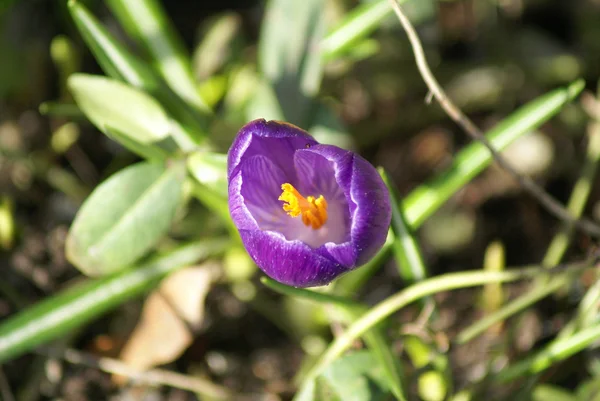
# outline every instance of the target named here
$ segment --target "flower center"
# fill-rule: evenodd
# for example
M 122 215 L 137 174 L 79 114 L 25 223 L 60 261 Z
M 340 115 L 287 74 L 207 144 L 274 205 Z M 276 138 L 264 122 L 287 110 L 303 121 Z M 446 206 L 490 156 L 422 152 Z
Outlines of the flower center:
M 304 197 L 289 183 L 285 183 L 280 187 L 283 191 L 278 200 L 284 201 L 283 208 L 290 216 L 295 217 L 301 215 L 303 223 L 307 226 L 311 226 L 313 229 L 317 229 L 324 225 L 327 221 L 327 202 L 322 194 L 317 198 L 312 196 Z

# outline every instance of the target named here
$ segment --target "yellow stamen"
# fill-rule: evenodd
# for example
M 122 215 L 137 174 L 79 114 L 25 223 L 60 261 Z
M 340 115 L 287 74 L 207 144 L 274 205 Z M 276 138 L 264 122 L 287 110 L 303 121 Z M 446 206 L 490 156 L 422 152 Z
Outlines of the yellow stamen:
M 278 199 L 285 202 L 283 208 L 290 216 L 295 217 L 302 215 L 302 221 L 306 226 L 310 226 L 314 229 L 318 229 L 326 223 L 328 215 L 327 214 L 327 203 L 322 194 L 317 198 L 310 196 L 304 198 L 290 183 L 285 183 L 280 187 L 283 191 L 281 195 Z

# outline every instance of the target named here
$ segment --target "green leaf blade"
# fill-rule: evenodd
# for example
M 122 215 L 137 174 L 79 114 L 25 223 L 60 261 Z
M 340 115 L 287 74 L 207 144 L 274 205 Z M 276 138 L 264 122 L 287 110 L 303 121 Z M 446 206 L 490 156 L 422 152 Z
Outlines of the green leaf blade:
M 127 136 L 135 142 L 142 144 L 150 144 L 161 141 L 169 137 L 171 128 L 169 118 L 160 104 L 148 94 L 115 80 L 104 77 L 84 74 L 73 74 L 68 81 L 69 88 L 79 107 L 96 127 L 106 134 L 108 129 L 113 129 Z
M 350 49 L 354 44 L 368 35 L 377 29 L 384 18 L 392 14 L 392 10 L 387 0 L 380 0 L 362 4 L 351 11 L 339 25 L 330 31 L 320 43 L 321 50 L 325 59 L 332 59 Z M 400 0 L 400 4 L 407 0 Z
M 180 97 L 197 109 L 205 112 L 209 110 L 207 104 L 201 97 L 197 89 L 197 85 L 192 75 L 190 59 L 181 40 L 177 34 L 160 3 L 155 0 L 112 0 L 107 3 L 122 25 L 133 38 L 147 50 L 151 57 L 156 68 L 167 83 Z
M 399 269 L 399 274 L 406 284 L 410 284 L 425 279 L 428 275 L 419 245 L 406 221 L 404 214 L 398 206 L 400 204 L 398 195 L 388 174 L 380 167 L 379 172 L 384 182 L 389 190 L 392 203 L 392 217 L 391 228 L 395 238 L 392 247 Z
M 154 287 L 164 276 L 178 269 L 223 252 L 229 243 L 221 239 L 214 239 L 192 243 L 161 255 L 138 267 L 127 269 L 116 275 L 98 279 L 92 279 L 52 296 L 13 316 L 3 320 L 0 326 L 0 364 L 17 357 L 40 345 L 59 337 L 78 327 L 82 326 L 124 302 L 138 296 Z
M 162 79 L 145 63 L 138 57 L 129 52 L 121 43 L 117 41 L 103 25 L 79 2 L 72 0 L 67 5 L 77 28 L 97 61 L 105 73 L 112 78 L 126 82 L 153 95 L 167 110 L 175 118 L 180 120 L 185 129 L 185 133 L 195 144 L 200 144 L 208 131 L 207 115 L 200 114 L 168 87 Z
M 68 7 L 72 17 L 81 35 L 97 61 L 106 74 L 115 79 L 119 79 L 129 83 L 136 87 L 145 88 L 155 88 L 159 85 L 158 81 L 153 75 L 151 71 L 135 56 L 128 52 L 126 48 L 116 40 L 112 36 L 104 26 L 79 2 L 72 0 L 68 2 Z
M 340 400 L 349 401 L 366 401 L 385 400 L 389 394 L 389 390 L 384 373 L 378 360 L 370 352 L 364 351 L 359 351 L 350 354 L 338 360 L 330 365 L 320 376 L 336 394 Z
M 317 94 L 320 86 L 323 70 L 322 56 L 319 50 L 314 48 L 314 43 L 318 43 L 325 33 L 324 2 L 320 0 L 308 0 L 297 2 L 291 2 L 287 0 L 270 0 L 267 5 L 265 21 L 261 30 L 261 35 L 259 43 L 259 65 L 265 77 L 276 94 L 286 121 L 301 126 L 311 126 L 310 113 L 314 98 Z
M 185 176 L 182 166 L 175 166 L 165 169 L 162 165 L 149 163 L 138 163 L 119 172 L 100 185 L 86 201 L 78 213 L 67 237 L 66 250 L 68 259 L 84 273 L 93 276 L 104 275 L 116 272 L 144 255 L 169 229 L 182 197 L 182 187 Z
M 496 376 L 495 380 L 502 383 L 506 383 L 517 379 L 521 377 L 539 373 L 551 367 L 559 362 L 572 356 L 588 347 L 600 338 L 600 325 L 596 325 L 580 331 L 566 338 L 557 338 L 542 350 L 527 358 L 515 364 L 509 366 L 505 368 Z
M 392 349 L 380 327 L 374 327 L 364 334 L 364 339 L 374 356 L 377 360 L 388 382 L 388 386 L 398 400 L 405 400 L 403 385 L 403 374 L 400 362 L 395 356 L 391 349 Z M 323 304 L 332 304 L 339 308 L 340 313 L 344 320 L 351 322 L 364 314 L 368 309 L 362 305 L 342 296 L 318 292 L 313 290 L 291 287 L 280 283 L 268 277 L 263 277 L 261 282 L 273 290 L 288 296 L 297 297 Z M 314 383 L 310 379 L 303 386 L 295 399 L 299 400 L 309 396 L 314 391 L 313 387 Z
M 198 182 L 220 195 L 226 202 L 228 195 L 227 168 L 227 154 L 211 153 L 202 151 L 198 151 L 189 156 L 188 161 L 188 168 L 190 172 Z
M 456 156 L 452 165 L 445 173 L 418 187 L 409 194 L 403 201 L 403 207 L 407 221 L 413 229 L 419 226 L 434 212 L 455 193 L 485 168 L 492 160 L 490 153 L 481 143 L 473 143 L 464 149 Z M 502 150 L 519 138 L 542 124 L 560 111 L 562 107 L 568 103 L 580 93 L 583 88 L 583 81 L 576 81 L 568 87 L 554 90 L 528 103 L 506 118 L 486 134 L 496 150 Z

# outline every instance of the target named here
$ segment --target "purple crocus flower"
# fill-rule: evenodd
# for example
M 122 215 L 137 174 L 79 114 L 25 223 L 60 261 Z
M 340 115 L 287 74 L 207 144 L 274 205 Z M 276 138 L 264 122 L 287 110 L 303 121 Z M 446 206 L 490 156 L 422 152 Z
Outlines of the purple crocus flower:
M 365 263 L 376 254 L 385 242 L 391 217 L 389 193 L 375 168 L 359 155 L 335 146 L 318 144 L 306 131 L 287 123 L 259 119 L 249 123 L 240 130 L 228 154 L 229 207 L 231 216 L 251 257 L 268 276 L 282 283 L 298 287 L 308 287 L 328 284 L 336 277 Z

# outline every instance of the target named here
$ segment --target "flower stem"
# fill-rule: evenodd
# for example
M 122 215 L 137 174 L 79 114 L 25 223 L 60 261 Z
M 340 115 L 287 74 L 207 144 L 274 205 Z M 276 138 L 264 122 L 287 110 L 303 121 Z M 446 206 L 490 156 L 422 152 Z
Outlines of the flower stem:
M 317 291 L 293 287 L 285 285 L 265 276 L 266 277 L 261 277 L 261 281 L 264 285 L 281 294 L 296 297 L 304 298 L 319 303 L 326 303 L 346 307 L 360 307 L 360 304 L 350 299 L 340 296 L 318 292 Z

